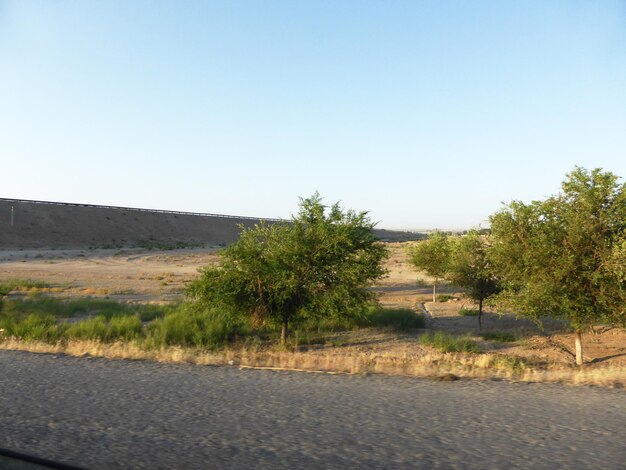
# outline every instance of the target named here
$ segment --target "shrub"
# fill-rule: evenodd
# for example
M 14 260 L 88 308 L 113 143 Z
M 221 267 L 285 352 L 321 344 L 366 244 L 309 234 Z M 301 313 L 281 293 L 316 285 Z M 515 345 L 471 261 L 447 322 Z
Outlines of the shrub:
M 438 296 L 437 301 L 440 302 L 446 302 L 452 299 L 453 297 L 450 295 L 442 294 Z
M 479 312 L 479 310 L 477 309 L 471 309 L 461 308 L 459 311 L 459 315 L 464 316 L 478 316 Z
M 425 324 L 425 319 L 423 315 L 409 309 L 388 309 L 377 307 L 371 307 L 363 321 L 364 325 L 368 326 L 383 327 L 389 327 L 399 331 L 403 331 L 420 328 L 424 328 Z
M 479 349 L 475 342 L 468 336 L 457 336 L 439 331 L 433 334 L 431 333 L 425 333 L 420 337 L 420 341 L 422 344 L 436 348 L 444 352 L 479 352 Z

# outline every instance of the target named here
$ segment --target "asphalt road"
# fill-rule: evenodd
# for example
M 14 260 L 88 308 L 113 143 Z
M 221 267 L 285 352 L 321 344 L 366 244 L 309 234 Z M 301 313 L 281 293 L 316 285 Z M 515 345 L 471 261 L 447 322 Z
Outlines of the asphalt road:
M 485 381 L 432 382 L 428 380 L 374 376 L 339 376 L 104 360 L 0 351 L 0 447 L 7 448 L 90 468 L 481 468 L 569 468 L 626 469 L 626 390 Z

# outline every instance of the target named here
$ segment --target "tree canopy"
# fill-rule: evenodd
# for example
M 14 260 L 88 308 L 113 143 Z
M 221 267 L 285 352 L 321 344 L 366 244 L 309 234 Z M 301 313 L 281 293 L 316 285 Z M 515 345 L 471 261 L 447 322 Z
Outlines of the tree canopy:
M 594 323 L 601 322 L 623 324 L 626 318 L 626 279 L 624 270 L 626 230 L 626 185 L 618 183 L 618 176 L 598 169 L 590 171 L 576 167 L 562 184 L 562 193 L 544 200 L 530 203 L 513 202 L 491 217 L 491 231 L 494 242 L 493 255 L 505 289 L 498 297 L 499 303 L 539 322 L 542 316 L 547 315 L 567 320 L 575 330 L 577 364 L 583 363 L 581 334 Z
M 433 232 L 428 239 L 420 241 L 410 250 L 410 262 L 416 267 L 424 271 L 434 278 L 433 287 L 433 302 L 436 302 L 436 293 L 438 281 L 446 276 L 449 266 L 451 251 L 451 244 L 447 235 L 442 232 Z
M 282 324 L 281 340 L 286 340 L 289 322 L 306 317 L 359 315 L 376 295 L 367 287 L 387 273 L 382 264 L 387 255 L 387 249 L 375 239 L 373 225 L 366 212 L 344 211 L 337 203 L 329 207 L 323 205 L 321 197 L 316 193 L 311 198 L 301 199 L 298 214 L 289 222 L 268 224 L 264 222 L 249 229 L 242 228 L 241 239 L 223 251 L 221 265 L 206 267 L 199 279 L 190 285 L 188 293 L 199 306 L 221 307 L 259 322 L 271 322 Z
M 465 235 L 454 240 L 451 251 L 446 278 L 457 285 L 464 288 L 465 295 L 478 303 L 478 326 L 482 327 L 483 304 L 486 299 L 499 291 L 499 283 L 489 254 L 491 246 L 488 236 L 472 229 Z

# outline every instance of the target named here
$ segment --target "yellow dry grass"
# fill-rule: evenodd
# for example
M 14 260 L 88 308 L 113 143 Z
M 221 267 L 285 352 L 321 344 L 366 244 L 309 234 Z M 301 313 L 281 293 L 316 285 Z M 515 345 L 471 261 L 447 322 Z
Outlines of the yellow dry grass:
M 527 382 L 552 382 L 576 385 L 591 385 L 622 388 L 626 385 L 626 367 L 619 365 L 590 365 L 578 367 L 561 364 L 534 366 L 530 364 L 509 363 L 506 356 L 490 353 L 478 354 L 444 353 L 429 351 L 417 353 L 407 350 L 402 353 L 349 351 L 341 352 L 333 348 L 316 351 L 298 352 L 275 350 L 261 350 L 231 348 L 213 352 L 199 349 L 174 347 L 163 348 L 159 350 L 146 350 L 130 343 L 103 343 L 91 341 L 73 341 L 61 342 L 53 345 L 39 342 L 26 342 L 9 338 L 0 343 L 0 349 L 96 357 L 130 360 L 145 360 L 168 363 L 188 363 L 200 365 L 230 365 L 245 368 L 265 368 L 279 370 L 352 374 L 384 374 L 388 375 L 435 378 L 450 374 L 460 377 L 479 379 L 503 379 Z

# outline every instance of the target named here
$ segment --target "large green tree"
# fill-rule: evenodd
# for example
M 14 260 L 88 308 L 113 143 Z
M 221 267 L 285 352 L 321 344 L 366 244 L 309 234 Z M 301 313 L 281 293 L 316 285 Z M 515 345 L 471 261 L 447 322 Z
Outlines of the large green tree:
M 440 280 L 445 277 L 449 266 L 451 251 L 451 244 L 447 234 L 440 232 L 433 232 L 428 239 L 420 241 L 411 249 L 409 258 L 411 263 L 417 268 L 424 271 L 434 279 L 433 284 L 433 302 L 436 302 L 437 294 L 437 286 Z
M 366 212 L 344 211 L 338 203 L 327 208 L 317 193 L 310 198 L 301 200 L 298 214 L 288 223 L 260 224 L 248 229 L 243 229 L 239 240 L 223 252 L 221 265 L 205 268 L 200 278 L 189 286 L 188 292 L 198 306 L 221 307 L 260 322 L 269 321 L 282 325 L 281 339 L 284 343 L 290 322 L 306 317 L 359 315 L 376 295 L 367 287 L 386 274 L 383 263 L 388 251 L 374 236 L 372 223 Z
M 448 280 L 463 288 L 466 296 L 478 303 L 478 327 L 482 329 L 482 318 L 484 301 L 499 291 L 499 285 L 490 255 L 491 244 L 488 235 L 472 229 L 465 235 L 454 240 L 452 246 L 450 259 L 446 276 Z
M 575 333 L 576 364 L 583 364 L 582 333 L 598 321 L 622 325 L 626 320 L 626 275 L 623 264 L 626 258 L 626 185 L 620 184 L 617 175 L 597 169 L 590 171 L 576 167 L 562 184 L 562 192 L 555 196 L 528 204 L 513 202 L 491 217 L 491 231 L 494 242 L 493 253 L 505 290 L 497 297 L 501 305 L 533 319 L 539 323 L 542 316 L 546 315 L 568 320 Z

